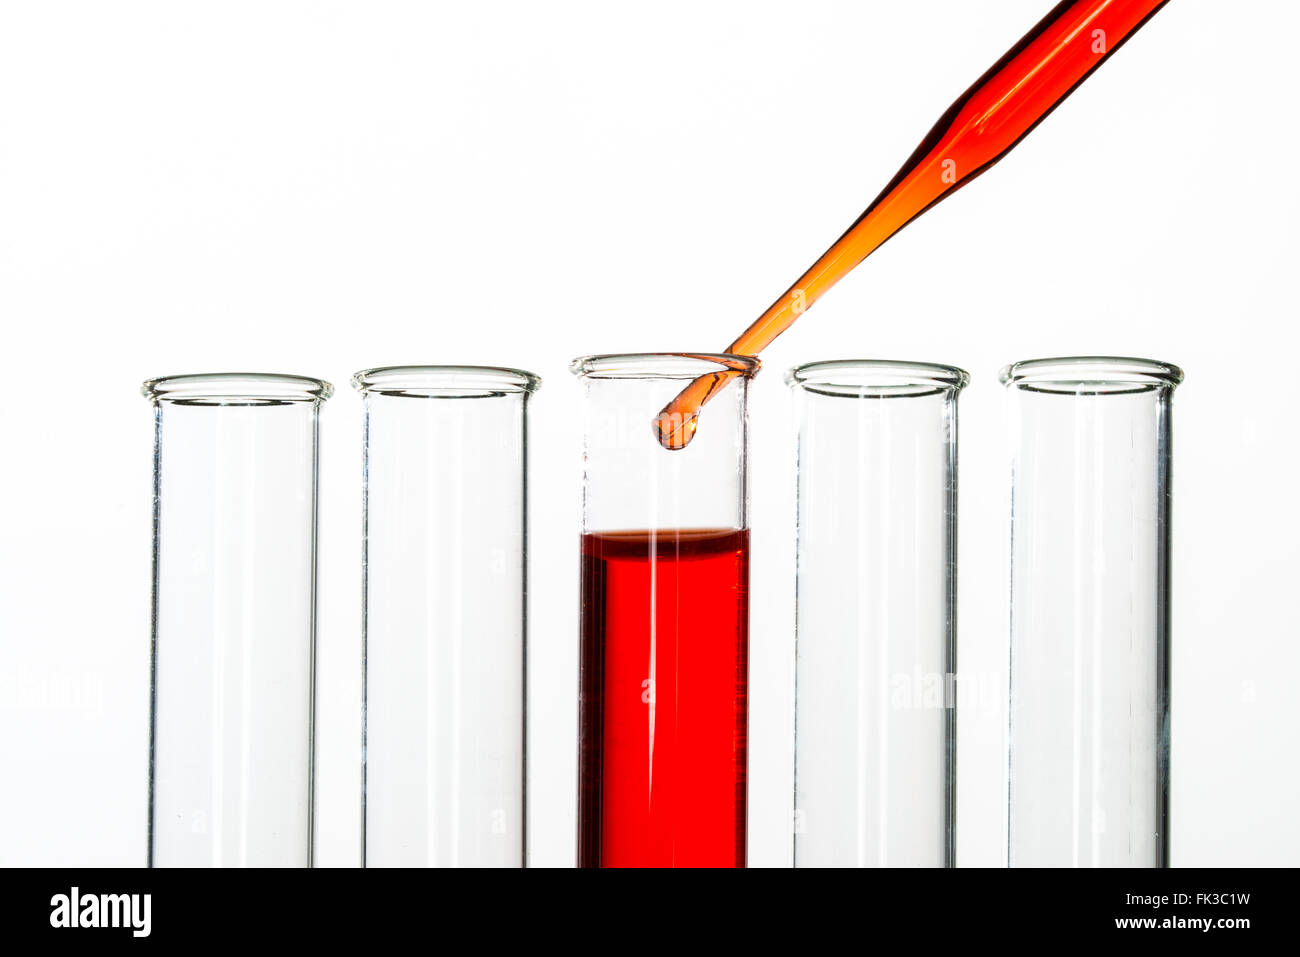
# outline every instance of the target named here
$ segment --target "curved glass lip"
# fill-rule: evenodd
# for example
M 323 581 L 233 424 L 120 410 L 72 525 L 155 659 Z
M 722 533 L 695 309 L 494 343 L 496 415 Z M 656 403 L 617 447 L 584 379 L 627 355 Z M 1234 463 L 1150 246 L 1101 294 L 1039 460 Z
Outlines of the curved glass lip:
M 1005 386 L 1033 392 L 1072 395 L 1132 394 L 1162 389 L 1172 389 L 1184 380 L 1184 371 L 1177 366 L 1163 361 L 1142 358 L 1113 356 L 1075 356 L 1028 360 L 1010 364 L 1001 370 L 998 380 Z
M 298 375 L 234 372 L 230 373 L 189 374 L 160 377 L 145 381 L 141 387 L 142 394 L 151 401 L 181 405 L 239 406 L 282 405 L 296 403 L 312 403 L 327 400 L 333 393 L 333 386 L 324 380 Z
M 855 398 L 887 398 L 918 397 L 944 393 L 957 393 L 967 385 L 971 379 L 966 371 L 954 366 L 928 362 L 897 360 L 846 359 L 810 362 L 790 368 L 785 375 L 786 384 L 818 395 Z
M 578 357 L 569 364 L 570 371 L 579 377 L 606 379 L 693 379 L 714 373 L 729 373 L 751 378 L 761 369 L 761 362 L 756 357 L 726 353 L 664 352 L 658 353 L 598 354 Z
M 403 365 L 378 367 L 362 370 L 352 376 L 350 384 L 362 394 L 415 398 L 486 398 L 517 394 L 530 395 L 541 386 L 542 378 L 528 371 L 507 367 L 466 365 Z

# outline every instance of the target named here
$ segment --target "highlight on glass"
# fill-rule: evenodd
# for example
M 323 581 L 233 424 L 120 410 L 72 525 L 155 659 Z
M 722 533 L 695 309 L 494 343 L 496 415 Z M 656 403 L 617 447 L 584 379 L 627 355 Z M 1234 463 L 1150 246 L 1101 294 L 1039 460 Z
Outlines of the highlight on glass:
M 944 867 L 955 863 L 955 664 L 957 401 L 969 377 L 959 368 L 928 363 L 847 360 L 809 363 L 790 370 L 785 381 L 794 388 L 798 428 L 795 796 L 794 863 L 796 867 Z
M 1102 867 L 1161 867 L 1169 864 L 1169 740 L 1171 400 L 1184 375 L 1178 367 L 1154 360 L 1111 357 L 1074 357 L 1020 362 L 1005 368 L 1000 377 L 1009 390 L 1013 421 L 1009 842 L 1008 859 L 1011 866 Z
M 738 355 L 674 353 L 592 356 L 571 363 L 585 390 L 585 471 L 583 480 L 578 862 L 580 866 L 737 867 L 746 866 L 749 531 L 747 509 L 747 390 L 759 361 Z M 692 443 L 680 450 L 662 448 L 649 418 L 688 383 L 708 373 L 735 379 L 699 418 Z
M 408 366 L 372 369 L 357 373 L 352 382 L 364 397 L 364 662 L 363 857 L 365 866 L 519 867 L 526 863 L 526 642 L 527 410 L 540 379 L 530 373 L 508 368 L 457 366 Z
M 327 382 L 306 377 L 258 374 L 179 375 L 145 382 L 142 393 L 153 403 L 155 423 L 154 463 L 152 657 L 148 854 L 149 866 L 309 866 L 311 861 L 314 652 L 315 648 L 318 409 L 333 391 Z

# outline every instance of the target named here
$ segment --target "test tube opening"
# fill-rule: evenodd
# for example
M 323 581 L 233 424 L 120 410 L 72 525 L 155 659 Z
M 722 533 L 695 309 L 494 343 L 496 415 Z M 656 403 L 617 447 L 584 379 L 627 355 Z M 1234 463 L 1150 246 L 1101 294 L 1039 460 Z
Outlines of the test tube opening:
M 415 398 L 492 398 L 521 393 L 532 394 L 541 386 L 541 378 L 529 372 L 507 367 L 460 365 L 410 365 L 378 367 L 361 371 L 352 376 L 352 385 L 364 395 L 378 395 Z
M 1185 375 L 1179 367 L 1160 361 L 1130 357 L 1080 356 L 1029 360 L 1011 364 L 1000 370 L 999 379 L 1006 386 L 1029 391 L 1060 395 L 1111 395 L 1134 394 L 1178 386 Z
M 333 386 L 322 380 L 303 376 L 259 373 L 220 373 L 216 374 L 190 374 L 164 377 L 148 380 L 142 384 L 141 393 L 155 403 L 200 406 L 267 406 L 324 401 L 333 395 Z
M 761 361 L 755 357 L 725 353 L 664 352 L 657 353 L 597 354 L 580 357 L 570 362 L 570 372 L 580 377 L 607 379 L 692 379 L 713 373 L 738 375 L 752 377 L 761 369 Z
M 970 382 L 968 373 L 954 366 L 933 363 L 890 360 L 830 360 L 804 364 L 790 369 L 784 377 L 787 385 L 800 387 L 808 392 L 832 397 L 863 398 L 893 398 L 922 397 L 962 389 Z

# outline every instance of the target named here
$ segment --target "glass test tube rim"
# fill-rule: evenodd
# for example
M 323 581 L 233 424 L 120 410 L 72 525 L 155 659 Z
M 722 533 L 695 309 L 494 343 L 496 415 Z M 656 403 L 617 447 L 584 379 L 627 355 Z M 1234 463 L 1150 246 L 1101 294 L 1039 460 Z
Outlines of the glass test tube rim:
M 569 367 L 574 376 L 602 379 L 677 379 L 692 380 L 701 376 L 719 373 L 731 373 L 751 378 L 761 370 L 761 361 L 755 357 L 728 353 L 660 352 L 656 353 L 618 353 L 585 355 L 574 359 Z
M 932 362 L 897 360 L 844 359 L 815 361 L 794 366 L 786 372 L 784 379 L 787 385 L 819 395 L 852 398 L 896 398 L 919 397 L 945 392 L 957 392 L 969 385 L 970 375 L 959 367 Z
M 364 396 L 376 395 L 405 398 L 450 399 L 491 398 L 514 394 L 531 395 L 541 387 L 542 379 L 534 373 L 512 367 L 469 365 L 397 365 L 363 369 L 352 376 L 351 385 Z
M 215 406 L 267 406 L 324 401 L 333 395 L 333 386 L 325 380 L 299 375 L 264 373 L 227 372 L 172 375 L 145 380 L 140 393 L 153 402 L 180 405 Z
M 1183 369 L 1171 363 L 1152 359 L 1117 356 L 1069 356 L 1026 360 L 1009 364 L 999 372 L 999 381 L 1005 386 L 1038 393 L 1064 395 L 1118 395 L 1139 393 L 1178 386 L 1184 379 Z

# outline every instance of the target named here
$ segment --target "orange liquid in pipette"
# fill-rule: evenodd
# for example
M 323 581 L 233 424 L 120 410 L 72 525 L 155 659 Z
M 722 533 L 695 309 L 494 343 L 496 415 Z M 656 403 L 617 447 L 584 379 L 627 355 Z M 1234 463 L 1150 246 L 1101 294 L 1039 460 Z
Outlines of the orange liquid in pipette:
M 838 281 L 913 219 L 996 163 L 1155 12 L 1167 0 L 1070 0 L 1059 4 L 948 109 L 890 183 L 858 220 L 725 351 L 756 356 Z M 683 449 L 693 436 L 701 407 L 736 374 L 721 371 L 697 378 L 654 419 L 655 434 L 666 449 Z

